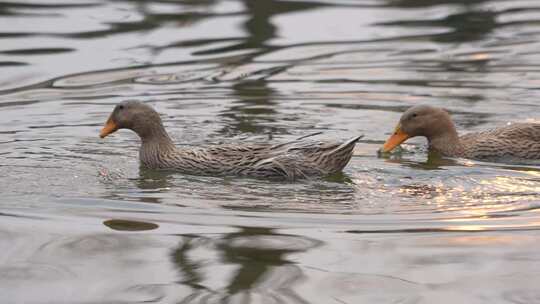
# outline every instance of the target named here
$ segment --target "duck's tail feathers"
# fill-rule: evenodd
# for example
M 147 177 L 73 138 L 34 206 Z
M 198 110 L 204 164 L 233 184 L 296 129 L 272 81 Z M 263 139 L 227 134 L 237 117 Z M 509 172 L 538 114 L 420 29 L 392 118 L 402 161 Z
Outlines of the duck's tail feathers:
M 311 137 L 316 136 L 324 133 L 322 132 L 317 132 L 309 134 L 296 138 L 298 139 L 295 140 L 299 141 L 297 140 L 301 140 Z
M 356 143 L 362 138 L 364 137 L 363 133 L 362 135 L 352 138 L 345 142 L 328 153 L 330 155 L 335 154 L 339 154 L 345 151 L 346 152 L 352 152 Z
M 339 172 L 346 166 L 352 157 L 355 145 L 360 139 L 364 137 L 364 135 L 360 135 L 349 140 L 345 142 L 326 154 L 325 158 L 329 161 L 324 161 L 327 165 L 325 169 L 330 173 L 334 173 Z
M 322 152 L 320 149 L 317 153 L 307 156 L 301 153 L 291 153 L 281 154 L 261 160 L 255 164 L 258 172 L 282 177 L 288 180 L 294 180 L 302 178 L 307 178 L 311 176 L 321 176 L 339 172 L 345 167 L 352 157 L 354 147 L 357 141 L 361 139 L 364 135 L 361 135 L 350 139 L 331 150 Z

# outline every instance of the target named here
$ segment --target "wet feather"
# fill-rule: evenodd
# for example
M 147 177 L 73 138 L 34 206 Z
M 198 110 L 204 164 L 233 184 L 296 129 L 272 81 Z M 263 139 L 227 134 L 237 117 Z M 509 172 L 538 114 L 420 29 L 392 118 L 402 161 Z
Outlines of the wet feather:
M 173 170 L 189 174 L 204 175 L 230 175 L 292 180 L 323 176 L 338 173 L 345 167 L 352 157 L 355 144 L 363 136 L 358 136 L 343 142 L 314 141 L 304 139 L 315 135 L 311 134 L 292 141 L 277 144 L 269 143 L 226 144 L 203 147 L 179 147 L 175 146 L 164 128 L 158 114 L 150 107 L 140 102 L 128 101 L 120 104 L 114 109 L 100 135 L 104 137 L 119 129 L 126 128 L 135 131 L 141 139 L 140 156 L 141 164 L 146 168 Z
M 424 105 L 418 105 L 410 108 L 402 115 L 394 133 L 383 146 L 383 150 L 390 150 L 408 138 L 419 136 L 427 137 L 430 150 L 445 156 L 494 161 L 540 160 L 540 124 L 534 123 L 515 123 L 487 131 L 470 133 L 459 136 L 449 114 L 442 109 Z

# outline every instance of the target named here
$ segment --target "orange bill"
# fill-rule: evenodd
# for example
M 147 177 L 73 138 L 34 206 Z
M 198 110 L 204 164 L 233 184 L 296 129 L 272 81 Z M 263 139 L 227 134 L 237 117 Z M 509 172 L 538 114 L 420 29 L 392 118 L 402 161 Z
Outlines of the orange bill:
M 109 118 L 102 129 L 101 129 L 99 137 L 103 138 L 114 132 L 118 130 L 118 126 L 117 125 L 112 119 L 113 118 Z
M 401 130 L 401 126 L 399 123 L 395 130 L 393 135 L 389 137 L 383 146 L 382 151 L 384 152 L 388 152 L 392 150 L 410 137 L 411 136 Z

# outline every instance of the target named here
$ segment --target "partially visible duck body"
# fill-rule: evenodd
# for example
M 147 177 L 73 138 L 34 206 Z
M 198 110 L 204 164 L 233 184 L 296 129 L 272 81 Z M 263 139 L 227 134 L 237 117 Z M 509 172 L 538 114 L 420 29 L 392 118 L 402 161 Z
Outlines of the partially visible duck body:
M 540 124 L 534 123 L 516 123 L 487 131 L 470 133 L 459 137 L 449 114 L 445 111 L 439 108 L 421 105 L 410 108 L 403 114 L 392 136 L 387 140 L 382 149 L 383 152 L 388 152 L 409 138 L 417 136 L 423 136 L 427 138 L 430 151 L 435 152 L 443 156 L 465 158 L 490 161 L 501 161 L 540 160 Z
M 455 156 L 482 160 L 505 161 L 532 160 L 540 160 L 540 124 L 530 123 L 514 123 L 507 126 L 481 132 L 469 133 L 464 135 L 459 138 L 463 148 L 463 153 Z
M 140 160 L 143 166 L 152 169 L 160 169 L 173 170 L 188 174 L 222 176 L 244 176 L 260 178 L 295 180 L 304 178 L 321 177 L 334 174 L 340 172 L 351 159 L 355 144 L 362 136 L 356 137 L 344 142 L 319 142 L 307 140 L 297 140 L 281 144 L 263 143 L 254 143 L 237 145 L 229 144 L 204 147 L 179 147 L 175 146 L 164 128 L 158 113 L 149 106 L 139 102 L 130 101 L 121 103 L 115 107 L 100 134 L 102 138 L 122 128 L 132 129 L 141 137 Z

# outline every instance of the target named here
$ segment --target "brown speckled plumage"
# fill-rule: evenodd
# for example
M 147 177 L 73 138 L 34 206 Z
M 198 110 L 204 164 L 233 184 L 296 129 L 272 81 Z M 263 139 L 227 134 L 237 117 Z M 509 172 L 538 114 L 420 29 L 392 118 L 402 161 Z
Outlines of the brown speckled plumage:
M 119 104 L 112 113 L 100 136 L 104 137 L 120 128 L 126 128 L 134 131 L 141 137 L 140 160 L 142 165 L 147 168 L 176 170 L 188 174 L 221 176 L 226 175 L 247 176 L 261 178 L 274 178 L 291 180 L 312 177 L 318 177 L 340 172 L 350 160 L 355 144 L 362 136 L 356 137 L 342 143 L 320 142 L 305 140 L 298 140 L 280 144 L 262 143 L 256 143 L 237 145 L 229 144 L 204 147 L 176 147 L 165 130 L 157 113 L 151 107 L 139 102 L 130 101 Z M 108 131 L 103 131 L 108 128 L 110 121 L 114 126 Z
M 473 159 L 495 161 L 540 160 L 540 124 L 532 123 L 515 123 L 491 130 L 466 134 L 459 137 L 449 114 L 441 109 L 423 105 L 410 108 L 402 115 L 394 136 L 401 137 L 400 142 L 410 137 L 425 136 L 428 140 L 430 150 L 437 152 L 443 156 L 468 158 Z M 389 144 L 391 137 L 384 146 L 392 149 L 395 144 Z
M 463 148 L 463 152 L 458 156 L 467 158 L 492 160 L 503 159 L 523 159 L 536 160 L 540 159 L 540 124 L 530 123 L 513 123 L 513 124 L 495 129 L 481 132 L 467 134 L 459 137 L 460 144 Z

